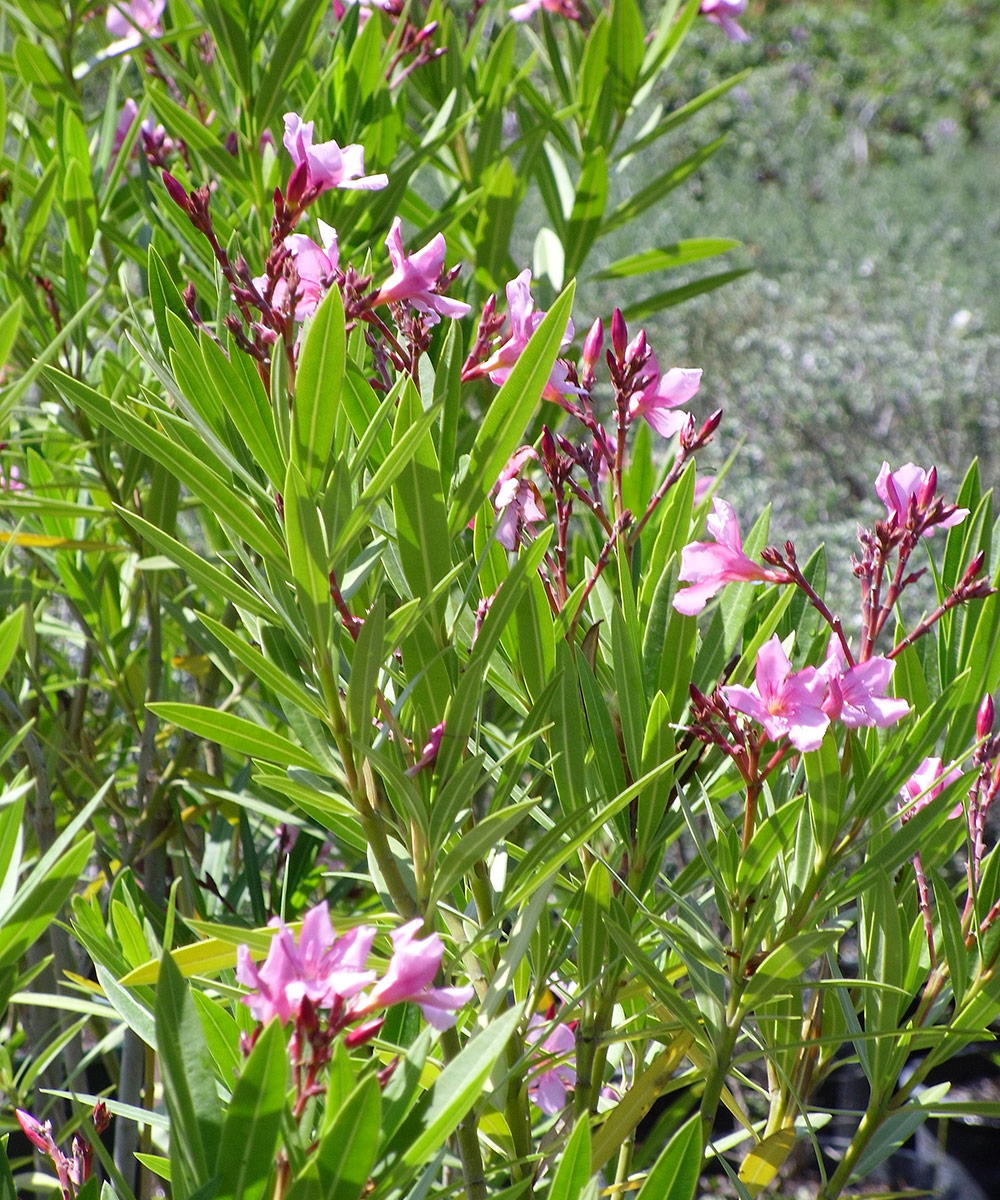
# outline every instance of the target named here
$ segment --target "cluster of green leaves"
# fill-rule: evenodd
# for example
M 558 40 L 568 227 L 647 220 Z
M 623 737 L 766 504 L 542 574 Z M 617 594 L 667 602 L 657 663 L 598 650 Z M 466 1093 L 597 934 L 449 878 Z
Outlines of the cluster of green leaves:
M 534 32 L 503 20 L 502 6 L 410 5 L 443 53 L 400 77 L 406 22 L 350 10 L 328 39 L 325 3 L 171 4 L 165 35 L 147 39 L 140 109 L 182 142 L 169 167 L 185 186 L 212 180 L 211 207 L 221 245 L 263 264 L 273 188 L 286 184 L 289 159 L 261 142 L 290 108 L 317 120 L 317 137 L 364 144 L 367 169 L 389 172 L 384 192 L 325 194 L 316 208 L 339 229 L 341 261 L 373 255 L 395 213 L 472 265 L 471 300 L 516 274 L 517 212 L 532 186 L 548 213 L 533 264 L 560 293 L 500 390 L 460 382 L 472 329 L 441 326 L 418 372 L 373 389 L 370 349 L 333 288 L 302 334 L 293 383 L 279 354 L 263 374 L 225 327 L 232 300 L 212 253 L 139 155 L 137 123 L 112 154 L 118 111 L 137 64 L 104 58 L 81 8 L 34 0 L 5 15 L 4 103 L 19 136 L 5 140 L 0 355 L 10 374 L 0 404 L 24 490 L 6 490 L 0 707 L 8 724 L 0 834 L 0 991 L 8 1037 L 0 1084 L 13 1099 L 79 1125 L 97 1064 L 111 1070 L 116 1150 L 97 1145 L 108 1200 L 139 1194 L 134 1158 L 180 1197 L 265 1197 L 284 1154 L 295 1198 L 428 1195 L 596 1197 L 603 1179 L 645 1175 L 640 1196 L 693 1196 L 721 1107 L 736 1117 L 742 1166 L 733 1187 L 751 1197 L 774 1180 L 799 1137 L 814 1140 L 827 1115 L 810 1107 L 812 1089 L 849 1054 L 870 1079 L 871 1101 L 823 1200 L 875 1167 L 927 1117 L 951 1112 L 939 1094 L 915 1089 L 929 1069 L 984 1032 L 997 1011 L 995 926 L 967 942 L 961 927 L 963 829 L 947 819 L 953 788 L 898 828 L 894 795 L 927 753 L 966 754 L 980 698 L 1000 677 L 998 600 L 952 611 L 900 659 L 899 686 L 916 713 L 895 730 L 835 735 L 768 781 L 754 837 L 742 846 L 743 785 L 731 762 L 687 736 L 689 687 L 750 680 L 759 647 L 776 631 L 815 664 L 827 637 L 799 593 L 732 585 L 702 626 L 672 609 L 680 552 L 702 521 L 690 466 L 633 543 L 618 538 L 594 583 L 604 533 L 581 522 L 568 549 L 571 597 L 553 614 L 538 570 L 553 537 L 546 528 L 512 558 L 496 543 L 491 492 L 501 468 L 533 427 L 573 304 L 572 283 L 600 238 L 641 220 L 714 151 L 715 138 L 613 205 L 610 170 L 662 152 L 661 140 L 735 81 L 664 112 L 657 91 L 699 6 L 614 0 L 585 29 L 542 14 Z M 322 894 L 339 923 L 421 917 L 447 941 L 446 973 L 474 983 L 477 1000 L 435 1044 L 411 1007 L 393 1012 L 370 1047 L 352 1057 L 340 1048 L 302 1129 L 292 1119 L 286 1035 L 272 1026 L 243 1054 L 253 1023 L 234 983 L 237 945 L 265 952 L 271 915 L 295 919 Z M 556 989 L 575 1043 L 572 1118 L 544 1122 L 528 1095 L 542 1066 L 528 1036 Z M 980 547 L 996 575 L 992 502 L 972 470 L 959 500 L 973 515 L 948 535 L 936 582 L 945 597 Z M 715 237 L 655 249 L 614 262 L 605 279 L 629 278 L 719 254 L 731 244 Z M 646 431 L 630 443 L 624 499 L 641 513 L 665 470 Z M 934 894 L 932 963 L 909 861 L 918 849 Z M 973 908 L 978 929 L 1000 891 L 1000 857 L 988 854 Z M 193 280 L 206 324 L 195 327 L 180 289 Z M 435 761 L 414 769 L 431 729 L 444 724 Z M 691 295 L 670 288 L 638 304 L 643 312 Z M 748 553 L 767 544 L 767 513 L 745 539 Z M 72 892 L 71 935 L 50 926 Z M 924 1065 L 900 1085 L 902 1066 L 918 1050 Z M 819 551 L 807 571 L 819 588 L 827 567 Z M 345 627 L 330 584 L 361 625 Z M 395 1058 L 398 1066 L 383 1089 L 375 1072 Z

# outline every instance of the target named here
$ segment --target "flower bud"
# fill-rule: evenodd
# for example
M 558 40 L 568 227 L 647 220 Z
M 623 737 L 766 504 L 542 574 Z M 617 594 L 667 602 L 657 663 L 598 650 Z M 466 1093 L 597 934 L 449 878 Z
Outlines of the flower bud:
M 625 355 L 628 339 L 628 333 L 626 324 L 620 309 L 616 307 L 612 315 L 611 332 L 612 344 L 616 358 L 619 363 L 623 361 Z
M 554 437 L 549 429 L 546 425 L 543 429 L 541 437 L 541 444 L 542 458 L 545 463 L 550 464 L 554 463 L 557 458 L 557 452 Z
M 165 170 L 162 173 L 163 181 L 168 193 L 178 206 L 182 208 L 186 213 L 190 213 L 191 209 L 190 197 L 178 180 Z
M 581 362 L 585 370 L 591 370 L 600 357 L 603 344 L 604 333 L 602 320 L 597 317 L 588 333 L 584 343 Z
M 980 740 L 990 735 L 992 731 L 994 722 L 994 706 L 991 694 L 986 693 L 978 711 L 976 725 L 976 739 Z
M 936 492 L 937 476 L 937 471 L 936 466 L 931 466 L 927 473 L 924 481 L 918 492 L 917 499 L 917 507 L 919 511 L 924 512 L 929 508 L 933 501 Z
M 289 208 L 294 209 L 299 208 L 303 197 L 308 187 L 309 177 L 308 163 L 304 160 L 295 167 L 290 177 L 286 192 L 286 200 Z

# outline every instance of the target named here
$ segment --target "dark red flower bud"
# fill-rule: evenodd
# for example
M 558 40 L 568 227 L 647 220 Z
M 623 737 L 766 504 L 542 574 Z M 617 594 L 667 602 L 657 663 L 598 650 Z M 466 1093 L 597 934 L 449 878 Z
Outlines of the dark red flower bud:
M 603 344 L 604 331 L 601 319 L 597 318 L 594 322 L 584 342 L 581 361 L 585 369 L 592 369 L 600 357 Z
M 628 333 L 626 324 L 620 309 L 616 307 L 612 315 L 611 332 L 612 344 L 616 358 L 619 363 L 623 361 L 628 343 Z
M 992 731 L 994 722 L 994 706 L 992 697 L 988 692 L 984 697 L 977 714 L 976 731 L 977 741 L 990 735 Z
M 547 463 L 554 463 L 557 457 L 557 452 L 554 437 L 549 429 L 546 425 L 543 429 L 541 437 L 541 448 L 543 460 Z
M 384 1017 L 378 1017 L 367 1022 L 346 1033 L 343 1038 L 344 1047 L 349 1050 L 364 1044 L 378 1034 L 384 1023 Z
M 162 174 L 163 181 L 168 193 L 178 206 L 182 208 L 186 213 L 190 214 L 191 210 L 191 202 L 188 194 L 176 178 L 171 175 L 168 171 L 164 170 Z
M 937 467 L 932 465 L 927 474 L 917 496 L 917 506 L 920 511 L 926 511 L 932 503 L 936 492 L 937 476 Z
M 308 164 L 305 160 L 296 166 L 290 177 L 286 192 L 287 206 L 293 209 L 298 208 L 307 189 L 309 180 Z

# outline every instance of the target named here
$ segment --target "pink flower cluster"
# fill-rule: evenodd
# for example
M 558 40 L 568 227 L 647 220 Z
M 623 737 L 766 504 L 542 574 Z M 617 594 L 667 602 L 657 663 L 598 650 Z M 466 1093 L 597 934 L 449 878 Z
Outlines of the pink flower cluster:
M 162 32 L 161 19 L 165 6 L 165 0 L 111 0 L 108 6 L 106 17 L 106 29 L 116 40 L 109 49 L 113 52 L 118 52 L 140 45 L 144 33 L 150 37 L 159 37 Z
M 304 172 L 304 187 L 319 193 L 334 188 L 377 190 L 387 186 L 389 180 L 385 174 L 364 176 L 363 147 L 355 143 L 341 148 L 335 140 L 313 145 L 314 122 L 303 122 L 296 113 L 284 114 L 285 129 L 283 143 L 293 160 L 297 172 Z
M 526 269 L 505 286 L 508 307 L 509 331 L 506 337 L 486 360 L 477 367 L 476 375 L 487 374 L 494 384 L 501 385 L 505 382 L 532 335 L 547 314 L 543 311 L 535 311 L 533 298 L 530 291 L 531 269 Z M 568 385 L 565 367 L 557 359 L 543 393 L 543 398 L 559 403 Z M 573 340 L 574 328 L 571 319 L 568 323 L 561 343 L 564 348 Z
M 701 14 L 709 21 L 719 26 L 732 41 L 746 42 L 750 40 L 749 36 L 739 24 L 736 18 L 744 12 L 747 6 L 747 0 L 701 0 L 700 9 Z
M 280 920 L 264 963 L 258 967 L 246 946 L 239 946 L 236 979 L 252 991 L 243 1001 L 262 1025 L 276 1018 L 283 1024 L 302 1017 L 304 1010 L 329 1010 L 341 1029 L 379 1010 L 404 1001 L 417 1002 L 428 1022 L 438 1029 L 447 1029 L 455 1023 L 455 1011 L 472 998 L 472 987 L 432 987 L 443 956 L 443 944 L 436 933 L 422 939 L 416 936 L 424 923 L 418 918 L 392 932 L 393 952 L 387 971 L 381 979 L 366 965 L 377 930 L 361 925 L 339 937 L 334 933 L 325 901 L 307 912 L 297 941 L 289 928 Z
M 896 664 L 881 656 L 844 670 L 844 655 L 835 640 L 831 642 L 826 661 L 821 668 L 808 667 L 795 672 L 776 633 L 758 652 L 754 686 L 730 685 L 719 689 L 727 705 L 762 725 L 769 738 L 776 742 L 786 738 L 801 752 L 818 749 L 832 720 L 839 720 L 850 729 L 865 726 L 885 727 L 896 722 L 910 712 L 906 700 L 885 696 Z
M 902 819 L 904 822 L 940 795 L 944 788 L 961 777 L 962 772 L 955 766 L 945 774 L 941 757 L 931 756 L 924 758 L 916 770 L 906 782 L 900 790 L 900 807 L 903 811 Z M 960 801 L 949 814 L 949 818 L 956 818 L 964 812 L 963 805 Z

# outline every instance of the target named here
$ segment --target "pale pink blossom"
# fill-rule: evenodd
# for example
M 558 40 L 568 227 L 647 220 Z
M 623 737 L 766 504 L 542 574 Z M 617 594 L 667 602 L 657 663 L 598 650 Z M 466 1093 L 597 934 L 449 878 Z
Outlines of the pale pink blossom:
M 481 372 L 488 374 L 492 382 L 499 385 L 505 382 L 531 337 L 546 315 L 544 311 L 535 311 L 530 289 L 531 269 L 526 269 L 506 285 L 506 292 L 510 330 L 506 339 L 481 366 Z M 557 360 L 543 392 L 543 398 L 559 402 L 568 387 L 566 367 Z M 571 342 L 574 335 L 573 322 L 569 319 L 561 344 L 563 348 Z
M 661 376 L 655 354 L 649 353 L 648 365 L 654 376 L 640 392 L 633 395 L 629 401 L 629 418 L 640 416 L 660 435 L 669 438 L 681 430 L 689 420 L 689 414 L 678 407 L 693 397 L 699 389 L 702 373 L 702 369 L 672 368 Z
M 830 721 L 822 707 L 826 686 L 825 675 L 810 666 L 795 673 L 776 633 L 758 652 L 754 684 L 752 688 L 732 684 L 720 690 L 728 706 L 760 723 L 774 742 L 786 737 L 802 752 L 818 749 Z
M 106 19 L 107 30 L 114 38 L 118 39 L 110 49 L 117 51 L 140 45 L 143 34 L 153 37 L 159 37 L 162 33 L 161 19 L 165 6 L 165 0 L 110 0 L 107 10 Z
M 82 1147 L 78 1148 L 74 1140 L 74 1153 L 71 1159 L 60 1149 L 53 1139 L 51 1121 L 40 1122 L 33 1115 L 22 1109 L 15 1109 L 15 1115 L 24 1134 L 35 1147 L 50 1158 L 56 1170 L 64 1200 L 71 1200 L 86 1175 L 83 1158 Z
M 567 1060 L 575 1053 L 575 1036 L 567 1024 L 557 1024 L 546 1034 L 550 1024 L 537 1014 L 533 1014 L 525 1034 L 525 1042 L 537 1047 L 535 1056 L 538 1061 L 549 1064 L 545 1069 L 533 1073 L 527 1083 L 528 1098 L 546 1115 L 556 1115 L 566 1105 L 567 1090 L 574 1088 L 576 1080 L 575 1068 Z
M 706 527 L 715 542 L 693 542 L 682 548 L 679 580 L 695 585 L 675 593 L 673 600 L 674 608 L 685 615 L 694 615 L 701 612 L 709 599 L 717 594 L 729 582 L 763 581 L 785 582 L 785 575 L 755 562 L 744 553 L 735 512 L 726 501 L 716 497 L 713 501 L 713 513 L 706 519 Z
M 522 0 L 524 1 L 511 7 L 509 15 L 513 20 L 521 22 L 529 20 L 537 11 L 542 10 L 574 20 L 579 19 L 579 11 L 573 0 Z
M 362 925 L 339 937 L 335 935 L 325 902 L 308 911 L 304 918 L 297 942 L 291 930 L 279 920 L 266 958 L 261 968 L 254 963 L 246 946 L 238 947 L 236 979 L 253 992 L 242 999 L 257 1021 L 265 1024 L 276 1016 L 282 1024 L 299 1014 L 306 998 L 317 1008 L 331 1008 L 339 1001 L 350 1000 L 376 979 L 376 973 L 365 968 L 376 930 Z
M 923 758 L 921 763 L 900 790 L 901 803 L 900 807 L 906 809 L 902 819 L 906 820 L 941 794 L 945 787 L 961 777 L 961 770 L 955 766 L 945 775 L 941 758 L 933 756 Z M 959 817 L 964 811 L 963 805 L 960 801 L 950 812 L 949 818 Z
M 0 490 L 12 492 L 25 490 L 25 484 L 20 478 L 19 466 L 13 463 L 5 473 L 3 467 L 0 465 Z
M 536 486 L 519 475 L 527 461 L 537 458 L 537 454 L 531 446 L 525 446 L 516 451 L 502 470 L 497 482 L 493 503 L 498 516 L 495 528 L 497 540 L 508 550 L 515 550 L 526 527 L 533 534 L 533 522 L 545 520 L 544 502 Z
M 889 464 L 884 460 L 875 482 L 876 493 L 886 506 L 887 518 L 901 528 L 907 523 L 912 499 L 918 513 L 927 511 L 933 503 L 936 480 L 936 468 L 926 471 L 912 463 L 905 464 L 895 471 L 891 471 Z M 953 507 L 940 521 L 934 523 L 946 528 L 959 524 L 968 515 L 969 509 Z M 925 529 L 927 536 L 933 536 L 934 526 Z
M 285 132 L 283 142 L 297 168 L 305 165 L 307 176 L 306 185 L 321 192 L 333 188 L 377 190 L 387 186 L 388 180 L 384 173 L 365 177 L 363 159 L 364 151 L 362 145 L 354 144 L 340 147 L 335 140 L 313 145 L 314 122 L 303 122 L 296 113 L 287 113 L 284 117 Z
M 846 669 L 846 658 L 837 638 L 831 638 L 825 663 L 822 669 L 827 681 L 828 691 L 822 707 L 831 720 L 839 720 L 850 729 L 865 726 L 887 727 L 908 714 L 910 707 L 906 700 L 889 697 L 885 694 L 895 669 L 895 663 L 885 657 L 877 656 Z
M 283 242 L 294 264 L 299 279 L 294 316 L 297 321 L 303 321 L 315 312 L 327 289 L 327 282 L 337 269 L 339 259 L 336 229 L 319 219 L 321 245 L 305 234 L 289 234 Z M 283 308 L 288 293 L 287 282 L 283 277 L 276 281 L 270 301 L 275 308 Z M 259 276 L 254 279 L 255 286 L 263 294 L 267 286 L 267 276 Z
M 439 1031 L 455 1025 L 455 1011 L 473 997 L 472 987 L 432 987 L 432 982 L 441 965 L 444 947 L 437 932 L 419 940 L 416 935 L 423 927 L 422 918 L 416 918 L 392 933 L 393 954 L 385 975 L 353 1009 L 357 1016 L 404 1001 L 416 1003 L 429 1023 Z
M 746 9 L 748 0 L 701 0 L 700 11 L 706 19 L 722 28 L 728 37 L 735 41 L 746 42 L 750 40 L 749 36 L 736 20 Z
M 421 249 L 409 254 L 403 250 L 400 217 L 395 217 L 385 242 L 394 270 L 376 295 L 375 303 L 386 303 L 405 300 L 416 309 L 431 317 L 436 322 L 439 315 L 454 318 L 462 318 L 471 310 L 469 305 L 443 295 L 438 291 L 444 266 L 446 247 L 444 236 L 439 233 Z

